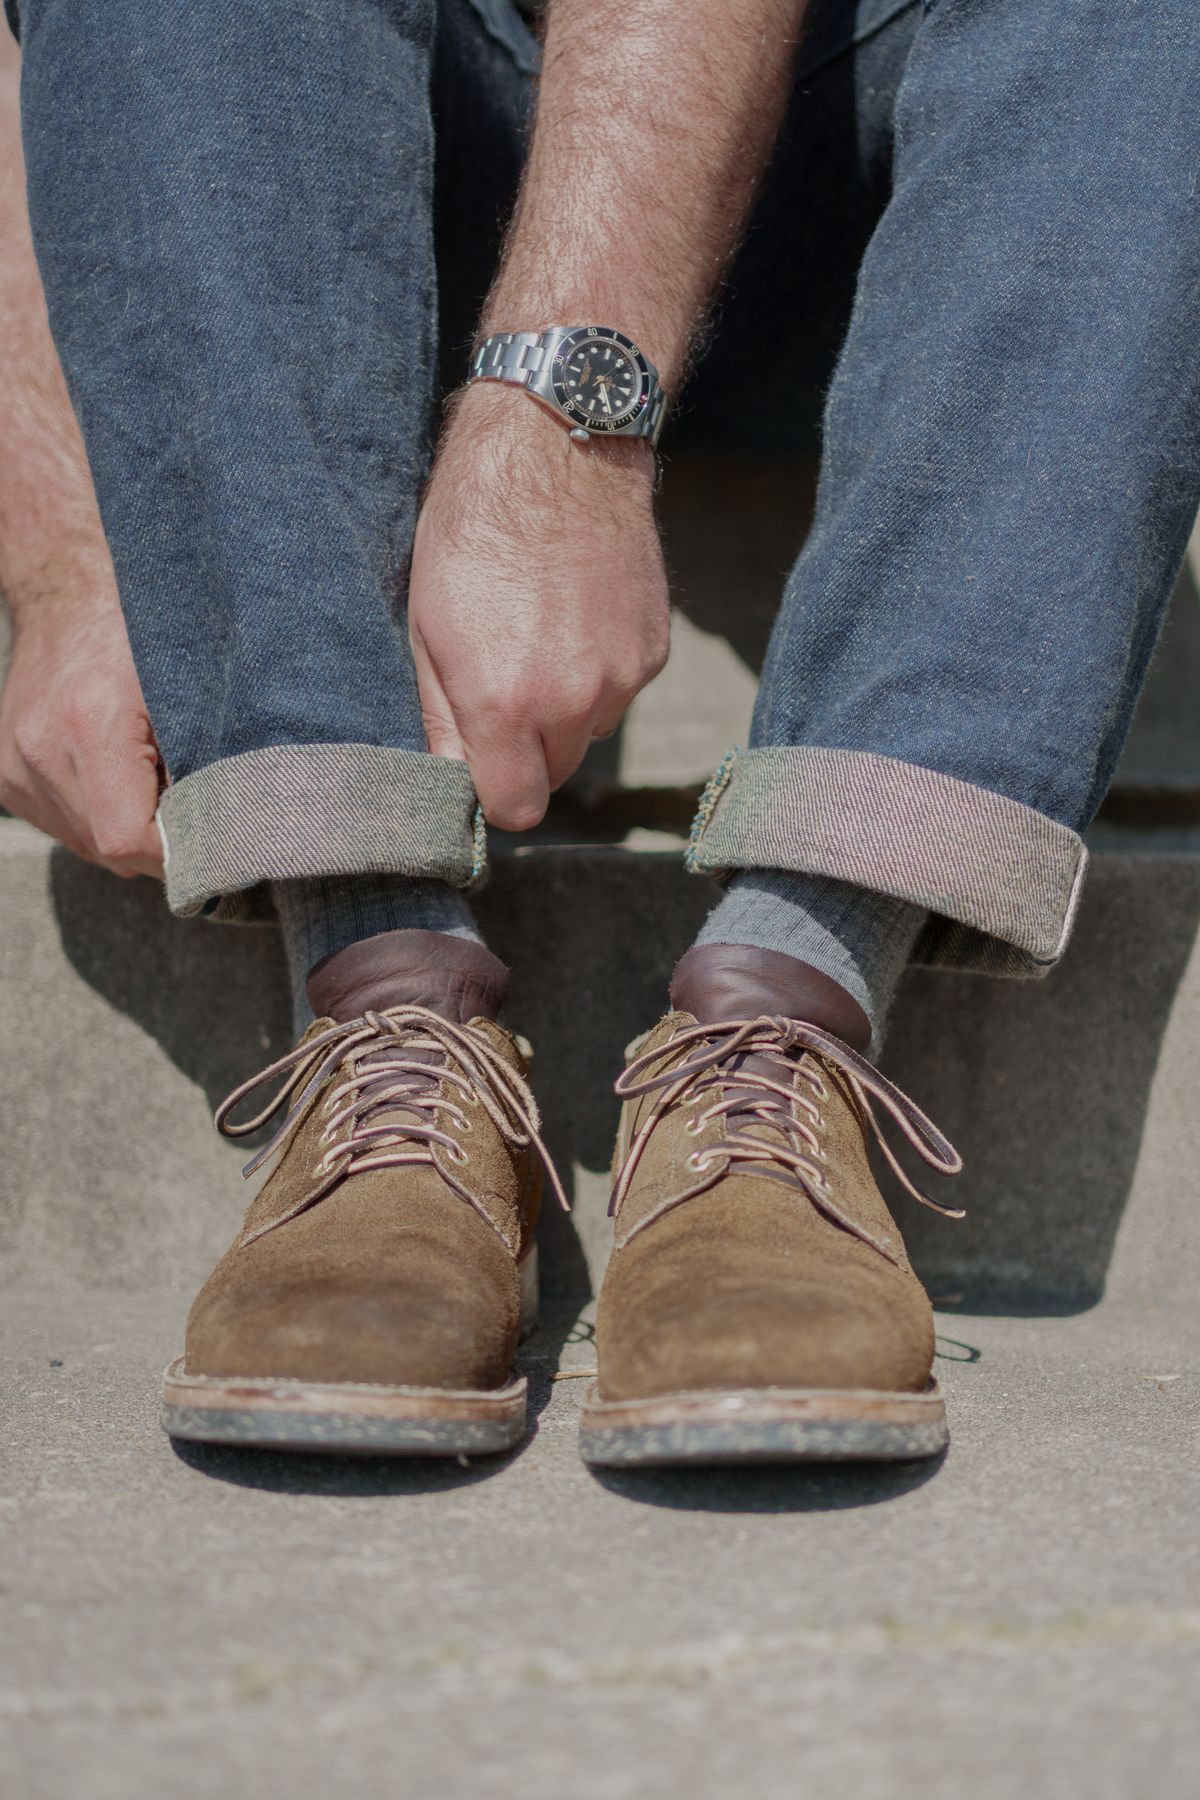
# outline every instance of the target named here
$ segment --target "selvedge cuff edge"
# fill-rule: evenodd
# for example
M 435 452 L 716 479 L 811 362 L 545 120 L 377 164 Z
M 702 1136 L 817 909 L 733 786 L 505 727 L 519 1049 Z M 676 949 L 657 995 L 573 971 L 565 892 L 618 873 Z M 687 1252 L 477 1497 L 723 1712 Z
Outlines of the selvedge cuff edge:
M 772 868 L 832 877 L 921 905 L 932 915 L 914 947 L 914 960 L 928 965 L 1025 978 L 1043 975 L 1059 960 L 1070 937 L 1087 863 L 1087 851 L 1079 834 L 1018 801 L 921 766 L 867 752 L 806 746 L 763 748 L 729 753 L 704 791 L 686 856 L 689 869 L 724 879 L 738 869 Z
M 280 745 L 222 759 L 180 779 L 162 793 L 157 820 L 165 848 L 167 901 L 173 914 L 189 917 L 201 912 L 225 921 L 250 922 L 271 916 L 265 883 L 330 874 L 394 874 L 443 880 L 461 889 L 478 883 L 486 867 L 486 840 L 469 771 L 463 762 L 415 751 L 362 744 Z

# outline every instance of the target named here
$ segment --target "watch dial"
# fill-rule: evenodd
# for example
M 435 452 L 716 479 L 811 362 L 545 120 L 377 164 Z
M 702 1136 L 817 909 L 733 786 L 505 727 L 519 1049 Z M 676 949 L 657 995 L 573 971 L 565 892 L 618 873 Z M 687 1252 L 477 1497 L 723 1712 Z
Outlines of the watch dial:
M 579 411 L 585 422 L 600 425 L 625 419 L 633 410 L 640 394 L 641 376 L 632 359 L 621 346 L 603 338 L 594 338 L 581 343 L 568 357 L 563 368 L 562 379 L 566 399 Z

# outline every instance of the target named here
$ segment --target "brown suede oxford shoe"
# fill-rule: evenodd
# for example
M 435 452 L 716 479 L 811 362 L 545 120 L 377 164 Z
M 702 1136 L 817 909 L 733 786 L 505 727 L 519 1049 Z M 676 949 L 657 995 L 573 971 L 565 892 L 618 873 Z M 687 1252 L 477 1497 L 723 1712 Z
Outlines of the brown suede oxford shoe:
M 203 1441 L 343 1452 L 469 1455 L 501 1451 L 518 1442 L 526 1426 L 526 1382 L 510 1372 L 515 1348 L 536 1317 L 537 1279 L 534 1235 L 545 1156 L 521 1050 L 495 1020 L 507 986 L 507 970 L 480 945 L 440 934 L 403 930 L 343 950 L 313 971 L 308 992 L 319 1017 L 293 1051 L 229 1096 L 217 1123 L 233 1137 L 254 1130 L 286 1104 L 287 1115 L 271 1143 L 248 1164 L 247 1175 L 274 1159 L 274 1169 L 248 1210 L 242 1230 L 198 1294 L 188 1318 L 185 1352 L 164 1376 L 164 1426 L 172 1436 Z M 283 1085 L 259 1119 L 231 1125 L 228 1115 L 262 1084 L 275 1078 Z
M 868 1163 L 868 1130 L 883 1143 L 873 1106 L 881 1105 L 928 1164 L 948 1175 L 962 1166 L 955 1151 L 924 1115 L 842 1038 L 785 1010 L 839 1004 L 839 1023 L 865 1043 L 868 1022 L 847 995 L 820 991 L 824 977 L 786 956 L 727 945 L 690 951 L 675 974 L 672 1012 L 636 1046 L 616 1089 L 625 1101 L 614 1165 L 615 1244 L 597 1304 L 598 1383 L 584 1403 L 581 1450 L 590 1463 L 616 1465 L 735 1461 L 899 1459 L 934 1455 L 947 1441 L 944 1405 L 933 1375 L 933 1313 Z M 885 1155 L 910 1192 L 923 1199 L 883 1144 Z

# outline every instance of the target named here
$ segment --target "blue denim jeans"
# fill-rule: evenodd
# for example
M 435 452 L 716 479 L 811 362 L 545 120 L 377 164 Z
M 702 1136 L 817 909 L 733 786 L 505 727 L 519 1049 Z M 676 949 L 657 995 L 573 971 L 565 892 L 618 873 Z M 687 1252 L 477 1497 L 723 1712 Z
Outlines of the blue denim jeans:
M 770 866 L 833 876 L 912 900 L 932 913 L 919 953 L 940 962 L 1026 975 L 1050 967 L 1065 946 L 1085 864 L 1081 835 L 1110 779 L 1200 497 L 1200 8 L 1191 0 L 814 0 L 785 131 L 677 435 L 705 447 L 794 449 L 821 428 L 822 468 L 816 525 L 783 593 L 749 748 L 726 757 L 704 797 L 688 860 L 711 873 Z M 243 913 L 268 879 L 388 870 L 469 884 L 483 861 L 468 770 L 426 752 L 405 628 L 404 579 L 439 390 L 458 380 L 517 174 L 536 49 L 508 0 L 215 0 L 180 8 L 143 0 L 19 0 L 31 217 L 54 331 L 87 442 L 141 679 L 170 778 L 160 812 L 174 909 Z

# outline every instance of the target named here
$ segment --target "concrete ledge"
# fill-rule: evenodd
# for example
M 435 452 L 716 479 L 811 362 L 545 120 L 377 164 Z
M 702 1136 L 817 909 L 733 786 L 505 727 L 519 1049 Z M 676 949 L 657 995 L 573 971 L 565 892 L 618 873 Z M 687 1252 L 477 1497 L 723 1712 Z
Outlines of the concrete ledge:
M 1194 1082 L 1200 1055 L 1200 857 L 1098 857 L 1069 956 L 1048 982 L 1023 984 L 912 971 L 897 1007 L 887 1066 L 960 1145 L 968 1170 L 958 1185 L 970 1217 L 955 1226 L 904 1202 L 898 1213 L 920 1271 L 943 1304 L 1061 1312 L 1092 1304 L 1110 1282 L 1122 1292 L 1187 1297 L 1200 1279 L 1194 1170 L 1200 1165 L 1200 1116 Z M 244 1154 L 214 1137 L 210 1110 L 225 1091 L 289 1039 L 284 970 L 274 931 L 172 921 L 152 883 L 120 881 L 79 862 L 14 821 L 0 821 L 0 985 L 6 1030 L 0 1035 L 0 1264 L 5 1282 L 48 1288 L 193 1286 L 232 1233 L 247 1196 L 237 1173 Z M 543 1269 L 548 1292 L 585 1295 L 608 1254 L 607 1171 L 616 1112 L 609 1085 L 625 1044 L 659 1013 L 670 968 L 708 907 L 712 892 L 671 857 L 614 850 L 537 849 L 502 861 L 479 906 L 490 942 L 516 969 L 510 1017 L 536 1044 L 535 1078 L 553 1149 L 574 1180 L 575 1215 L 546 1217 Z

